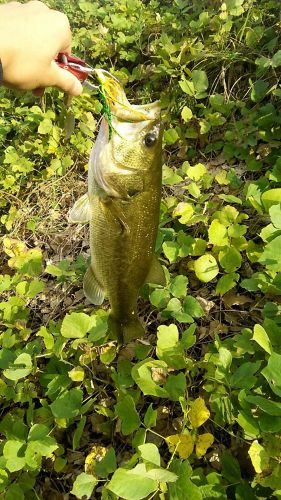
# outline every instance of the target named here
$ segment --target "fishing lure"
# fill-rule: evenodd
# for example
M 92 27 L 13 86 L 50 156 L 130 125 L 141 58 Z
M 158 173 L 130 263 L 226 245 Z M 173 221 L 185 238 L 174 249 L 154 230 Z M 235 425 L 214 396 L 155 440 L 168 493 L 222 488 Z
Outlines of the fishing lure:
M 104 85 L 99 85 L 98 90 L 98 96 L 100 101 L 102 105 L 102 112 L 105 116 L 108 124 L 109 130 L 109 140 L 111 139 L 113 130 L 112 121 L 112 116 L 108 102 L 106 96 L 106 91 L 103 86 Z

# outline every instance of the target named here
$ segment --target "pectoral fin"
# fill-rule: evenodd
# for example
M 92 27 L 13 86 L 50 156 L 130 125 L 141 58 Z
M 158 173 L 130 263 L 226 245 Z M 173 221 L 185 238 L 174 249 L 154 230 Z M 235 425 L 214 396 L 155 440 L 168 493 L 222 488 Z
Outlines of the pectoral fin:
M 90 221 L 90 214 L 91 216 L 89 197 L 88 198 L 88 193 L 86 193 L 76 201 L 72 209 L 70 210 L 68 218 L 69 222 L 76 223 L 85 223 Z
M 126 218 L 124 213 L 121 207 L 114 202 L 111 198 L 107 198 L 107 200 L 102 202 L 102 207 L 104 211 L 105 209 L 109 211 L 113 217 L 118 223 L 120 225 L 121 233 L 125 233 L 126 231 L 127 235 L 130 231 L 130 229 L 126 221 Z
M 147 276 L 145 280 L 145 283 L 151 283 L 164 286 L 166 285 L 166 280 L 164 272 L 162 267 L 158 260 L 158 258 L 154 254 L 151 266 Z
M 89 267 L 84 277 L 83 285 L 84 291 L 84 292 L 86 296 L 90 302 L 96 305 L 100 305 L 103 303 L 104 297 L 104 292 L 97 280 L 93 270 L 92 267 Z

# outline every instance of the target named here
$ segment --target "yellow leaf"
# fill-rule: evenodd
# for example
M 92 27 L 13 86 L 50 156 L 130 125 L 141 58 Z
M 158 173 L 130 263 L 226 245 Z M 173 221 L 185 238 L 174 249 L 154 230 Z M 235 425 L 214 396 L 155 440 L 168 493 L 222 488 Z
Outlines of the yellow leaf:
M 3 239 L 4 251 L 9 257 L 15 257 L 20 256 L 26 254 L 27 250 L 25 243 L 19 240 L 12 238 L 6 237 Z
M 197 428 L 204 424 L 209 417 L 210 417 L 210 413 L 207 407 L 206 406 L 203 398 L 199 397 L 193 402 L 191 406 L 191 410 L 189 411 L 188 415 L 191 425 L 193 428 Z
M 177 434 L 169 436 L 166 439 L 170 452 L 173 453 L 176 449 L 176 451 L 181 459 L 186 459 L 190 456 L 192 452 L 194 447 L 193 440 L 190 434 Z
M 94 474 L 95 470 L 95 464 L 103 459 L 106 454 L 107 450 L 108 449 L 104 447 L 99 445 L 93 445 L 90 452 L 87 456 L 85 460 L 85 472 L 89 474 Z
M 214 441 L 214 437 L 212 434 L 208 433 L 205 433 L 198 436 L 196 442 L 196 454 L 198 458 L 206 454 L 207 449 L 212 445 Z

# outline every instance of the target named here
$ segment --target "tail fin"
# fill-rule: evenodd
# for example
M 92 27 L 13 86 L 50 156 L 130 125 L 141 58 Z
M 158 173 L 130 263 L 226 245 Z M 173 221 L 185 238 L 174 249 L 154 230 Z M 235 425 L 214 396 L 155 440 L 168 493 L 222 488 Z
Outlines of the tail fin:
M 119 343 L 127 343 L 134 339 L 144 337 L 145 331 L 138 318 L 137 317 L 123 322 L 117 319 L 110 313 L 108 320 L 109 331 L 111 335 L 114 339 L 117 339 Z

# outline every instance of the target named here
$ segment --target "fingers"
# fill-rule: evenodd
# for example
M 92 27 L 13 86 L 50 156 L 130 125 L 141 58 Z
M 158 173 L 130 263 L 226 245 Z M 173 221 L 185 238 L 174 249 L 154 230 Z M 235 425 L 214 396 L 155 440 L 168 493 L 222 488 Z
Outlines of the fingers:
M 48 75 L 50 81 L 48 82 L 46 86 L 56 86 L 63 90 L 64 92 L 68 93 L 73 96 L 77 96 L 81 94 L 83 89 L 82 85 L 76 77 L 68 71 L 61 68 L 54 62 L 52 62 L 50 72 Z

